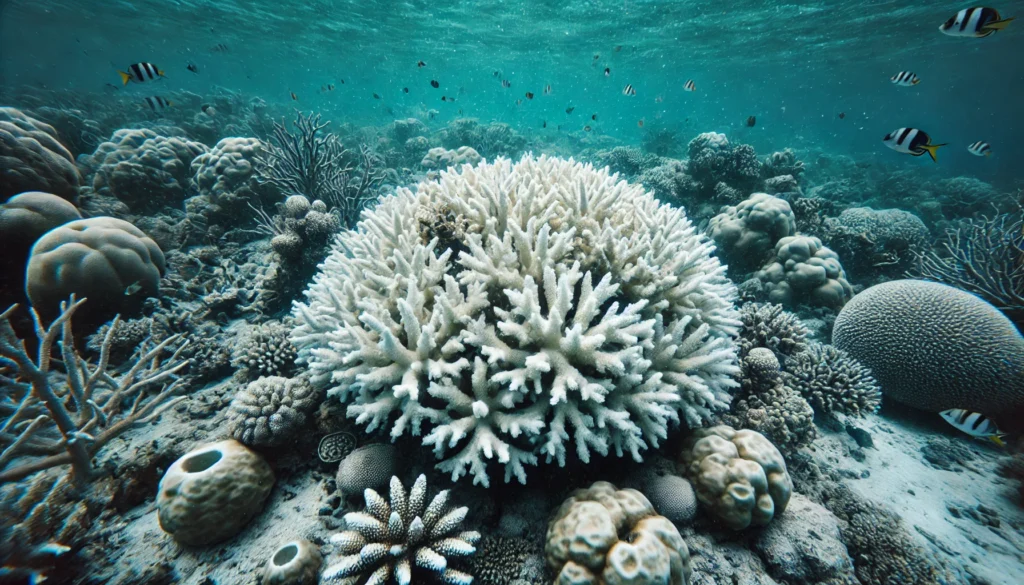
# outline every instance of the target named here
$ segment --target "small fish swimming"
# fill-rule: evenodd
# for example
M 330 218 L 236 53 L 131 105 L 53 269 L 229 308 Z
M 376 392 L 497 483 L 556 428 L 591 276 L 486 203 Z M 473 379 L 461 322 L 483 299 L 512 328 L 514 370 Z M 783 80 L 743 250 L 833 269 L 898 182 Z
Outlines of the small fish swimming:
M 593 59 L 595 61 L 599 60 L 600 58 L 600 54 L 594 54 Z
M 597 119 L 597 114 L 595 113 L 594 115 L 593 113 L 591 117 L 592 121 L 596 121 Z
M 746 121 L 746 126 L 749 127 L 754 127 L 756 124 L 756 117 L 754 116 L 749 116 Z
M 992 420 L 981 414 L 962 409 L 949 409 L 939 413 L 942 418 L 959 430 L 973 437 L 989 439 L 1001 447 L 1005 445 L 1000 438 L 1006 434 L 1001 432 Z
M 110 83 L 106 83 L 105 86 L 112 89 L 116 91 L 120 91 L 121 88 L 117 86 Z
M 615 52 L 619 52 L 622 50 L 623 46 L 621 45 L 617 45 L 614 49 Z
M 634 96 L 636 95 L 636 91 L 634 87 L 630 84 L 628 84 L 622 89 L 622 94 L 628 96 Z
M 566 114 L 570 114 L 575 110 L 575 106 L 570 106 L 565 109 Z
M 142 286 L 139 281 L 135 281 L 127 287 L 125 288 L 124 293 L 125 296 L 131 296 L 135 294 L 141 290 Z
M 532 100 L 534 96 L 534 93 L 530 92 L 526 92 L 525 95 L 526 98 L 530 100 Z
M 940 32 L 950 36 L 982 38 L 989 36 L 998 30 L 1005 29 L 1014 18 L 1003 19 L 997 10 L 985 7 L 973 7 L 961 10 L 939 27 Z
M 940 147 L 948 143 L 938 144 L 932 144 L 929 136 L 924 132 L 918 129 L 912 128 L 900 128 L 888 134 L 883 138 L 883 142 L 890 148 L 898 152 L 915 156 L 920 156 L 926 153 L 937 163 L 936 150 Z
M 546 128 L 547 127 L 547 123 L 546 120 L 544 121 L 542 121 L 542 128 Z
M 195 64 L 190 62 L 187 66 L 187 69 L 192 72 L 197 74 L 199 73 L 199 69 L 198 68 Z
M 402 93 L 409 93 L 409 88 L 407 87 L 403 87 L 402 91 L 404 92 Z
M 381 97 L 379 94 L 375 93 L 372 94 L 372 95 L 374 99 L 381 99 Z
M 506 88 L 510 88 L 511 87 L 511 83 L 509 80 L 505 79 L 504 78 L 501 82 L 502 87 Z
M 549 84 L 547 84 L 544 89 L 543 91 L 543 95 L 550 95 L 552 92 L 552 86 Z
M 689 79 L 684 83 L 683 88 L 686 91 L 691 92 L 695 91 L 695 84 L 693 80 Z
M 203 104 L 201 107 L 201 111 L 206 114 L 212 116 L 216 113 L 215 109 L 212 105 L 208 104 Z
M 640 119 L 637 124 L 639 126 L 637 127 L 643 128 L 644 126 L 644 119 Z
M 968 152 L 976 156 L 983 157 L 981 156 L 988 157 L 992 154 L 990 145 L 983 141 L 978 141 L 973 143 L 967 147 Z
M 151 96 L 143 98 L 152 111 L 161 111 L 166 108 L 173 106 L 173 102 L 160 96 Z M 129 295 L 133 293 L 125 293 Z
M 435 80 L 431 80 L 430 83 L 430 85 L 434 88 L 439 88 L 439 82 Z
M 143 82 L 156 79 L 165 76 L 165 72 L 159 69 L 156 65 L 145 62 L 140 62 L 129 66 L 127 72 L 123 71 L 117 71 L 123 80 L 123 85 L 127 85 L 130 81 Z
M 446 96 L 442 95 L 441 97 L 441 101 L 446 102 L 448 101 L 448 98 Z
M 496 70 L 495 70 L 492 75 L 494 77 L 498 77 L 500 76 L 500 72 Z
M 910 71 L 902 71 L 891 77 L 891 82 L 896 85 L 907 87 L 920 83 L 920 80 L 916 74 Z
M 426 65 L 426 63 L 424 61 L 420 60 L 417 63 L 417 67 L 420 68 L 425 67 Z
M 589 125 L 587 125 L 582 129 L 586 132 L 590 132 L 591 130 L 591 126 Z
M 213 52 L 226 52 L 229 50 L 228 46 L 222 43 L 219 43 L 209 49 Z
M 290 92 L 290 96 L 293 101 L 297 100 L 298 99 L 297 95 L 293 92 Z
M 609 77 L 610 75 L 610 67 L 606 67 L 604 70 L 604 75 L 605 77 Z
M 846 116 L 845 112 L 841 112 L 838 114 L 838 118 L 840 119 L 844 119 Z

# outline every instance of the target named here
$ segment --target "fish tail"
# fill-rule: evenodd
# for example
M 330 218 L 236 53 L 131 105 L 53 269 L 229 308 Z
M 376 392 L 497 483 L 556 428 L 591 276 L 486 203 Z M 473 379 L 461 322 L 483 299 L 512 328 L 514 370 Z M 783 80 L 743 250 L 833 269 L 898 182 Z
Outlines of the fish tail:
M 990 31 L 1003 30 L 1008 26 L 1010 22 L 1014 20 L 1014 17 L 1006 18 L 1007 19 L 998 20 L 983 26 L 982 30 L 986 31 Z
M 1006 443 L 1002 439 L 1000 435 L 994 435 L 989 437 L 991 441 L 1001 448 L 1006 448 Z
M 122 79 L 123 83 L 123 85 L 127 85 L 132 78 L 131 74 L 122 71 L 118 71 L 118 72 Z
M 170 100 L 168 100 L 167 103 L 168 106 L 174 106 L 174 102 Z
M 948 145 L 948 143 L 944 143 L 940 144 L 932 144 L 924 145 L 923 147 L 928 153 L 931 158 L 934 162 L 937 162 L 936 152 L 938 148 Z
M 920 83 L 920 79 L 914 79 L 911 83 L 912 85 L 916 85 Z

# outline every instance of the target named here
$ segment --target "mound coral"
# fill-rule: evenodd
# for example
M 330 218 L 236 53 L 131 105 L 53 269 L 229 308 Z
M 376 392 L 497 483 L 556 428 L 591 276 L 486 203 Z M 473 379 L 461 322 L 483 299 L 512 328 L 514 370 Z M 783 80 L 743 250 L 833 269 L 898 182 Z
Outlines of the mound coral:
M 989 415 L 999 420 L 1018 421 L 1024 412 L 1024 339 L 1009 320 L 993 306 L 974 295 L 940 283 L 910 280 L 898 280 L 876 285 L 860 293 L 838 314 L 833 333 L 833 344 L 871 369 L 885 396 L 919 409 L 936 412 L 952 408 L 961 408 Z
M 329 580 L 338 579 L 345 585 L 388 583 L 392 578 L 399 585 L 410 585 L 419 571 L 432 574 L 442 583 L 449 585 L 471 585 L 473 576 L 449 566 L 450 560 L 469 557 L 475 553 L 480 534 L 474 531 L 461 531 L 459 527 L 469 512 L 467 507 L 450 509 L 448 490 L 441 491 L 427 504 L 426 476 L 420 475 L 408 493 L 397 477 L 392 477 L 390 484 L 390 499 L 386 500 L 370 488 L 365 491 L 366 512 L 350 512 L 344 517 L 348 530 L 332 536 L 331 540 L 343 556 L 337 563 L 326 568 L 322 577 Z
M 330 385 L 329 396 L 348 405 L 347 413 L 370 432 L 389 425 L 391 437 L 427 432 L 422 443 L 433 447 L 441 468 L 457 479 L 469 470 L 476 482 L 489 485 L 488 460 L 504 465 L 506 482 L 513 476 L 525 483 L 527 465 L 536 465 L 540 455 L 564 465 L 569 450 L 586 462 L 592 454 L 640 457 L 640 452 L 666 438 L 669 426 L 681 420 L 693 428 L 726 407 L 736 372 L 734 289 L 706 239 L 697 234 L 682 211 L 659 203 L 641 189 L 573 160 L 526 157 L 516 164 L 503 160 L 442 174 L 439 182 L 422 182 L 415 193 L 403 188 L 364 216 L 357 231 L 343 232 L 307 293 L 308 303 L 297 303 L 294 312 L 300 324 L 291 337 L 317 382 Z M 443 249 L 421 218 L 437 209 L 448 209 L 466 227 L 457 245 Z
M 361 494 L 365 489 L 376 489 L 388 483 L 390 477 L 399 471 L 400 452 L 392 445 L 384 443 L 372 443 L 353 450 L 344 457 L 339 465 L 336 477 L 337 486 L 343 495 Z
M 689 585 L 692 572 L 688 547 L 676 528 L 667 518 L 657 515 L 651 503 L 640 492 L 630 489 L 619 490 L 608 482 L 597 482 L 589 488 L 575 491 L 560 507 L 549 525 L 546 538 L 545 555 L 549 567 L 556 572 L 555 583 L 559 585 L 625 585 L 633 583 L 660 583 L 668 585 Z
M 682 469 L 692 481 L 699 501 L 728 527 L 737 530 L 753 525 L 760 526 L 767 525 L 775 516 L 784 512 L 793 491 L 793 485 L 781 453 L 763 436 L 751 430 L 738 430 L 723 425 L 695 431 L 683 444 L 680 456 Z
M 795 152 L 788 148 L 783 151 L 775 152 L 765 158 L 761 166 L 762 176 L 766 179 L 782 176 L 789 176 L 796 180 L 803 173 L 804 167 L 804 163 L 796 158 Z
M 701 186 L 696 180 L 686 173 L 686 165 L 681 161 L 668 159 L 664 164 L 645 170 L 641 174 L 637 180 L 647 188 L 653 190 L 655 194 L 660 200 L 680 206 L 688 204 L 697 197 Z
M 916 257 L 930 248 L 930 233 L 924 222 L 914 214 L 898 209 L 875 210 L 870 208 L 861 207 L 844 210 L 837 218 L 826 219 L 824 226 L 824 239 L 831 249 L 835 250 L 845 261 L 844 266 L 852 278 L 867 279 L 876 279 L 882 276 L 899 276 L 911 268 Z
M 658 514 L 667 518 L 674 523 L 682 525 L 690 524 L 696 516 L 698 507 L 695 491 L 689 481 L 682 477 L 672 474 L 659 475 L 652 473 L 644 479 L 642 489 L 643 493 L 650 501 Z
M 796 231 L 795 218 L 789 205 L 785 200 L 763 193 L 756 193 L 738 205 L 727 207 L 718 215 L 711 219 L 708 229 L 708 233 L 718 246 L 723 258 L 728 262 L 730 270 L 741 273 L 761 266 L 776 244 L 780 239 L 794 235 Z
M 599 152 L 597 156 L 600 161 L 608 166 L 613 173 L 619 173 L 631 177 L 638 175 L 644 171 L 654 167 L 659 163 L 659 157 L 644 152 L 638 148 L 618 146 L 608 151 Z
M 10 107 L 0 107 L 0 180 L 0 201 L 22 192 L 41 191 L 52 193 L 72 203 L 77 201 L 80 178 L 73 156 L 60 142 L 56 131 L 53 127 Z
M 200 207 L 200 212 L 208 225 L 237 225 L 240 219 L 249 215 L 248 205 L 260 207 L 271 202 L 271 198 L 278 194 L 272 186 L 258 182 L 254 167 L 259 153 L 264 146 L 257 138 L 223 138 L 208 152 L 202 153 L 191 162 L 191 182 L 201 198 L 201 206 L 190 200 L 189 208 Z
M 449 150 L 442 147 L 431 148 L 426 154 L 420 162 L 421 166 L 430 169 L 446 169 L 450 167 L 456 167 L 466 164 L 475 165 L 483 159 L 476 150 L 468 146 L 462 146 L 454 150 Z
M 122 129 L 115 132 L 109 141 L 101 144 L 91 156 L 81 158 L 83 166 L 93 170 L 92 187 L 99 194 L 113 197 L 124 203 L 135 213 L 152 213 L 166 206 L 179 208 L 187 195 L 191 177 L 191 162 L 198 156 L 209 151 L 205 145 L 182 137 L 161 135 L 151 129 Z
M 799 392 L 811 405 L 817 413 L 831 414 L 837 412 L 855 416 L 876 412 L 881 402 L 881 391 L 870 370 L 841 350 L 829 345 L 813 343 L 806 350 L 788 361 L 784 377 L 786 384 Z
M 11 292 L 18 289 L 23 289 L 26 263 L 31 246 L 49 230 L 82 217 L 73 204 L 62 198 L 52 194 L 39 192 L 26 192 L 10 198 L 6 203 L 0 204 L 0 247 L 4 252 L 0 257 L 0 273 L 3 279 L 0 290 L 11 287 Z
M 95 217 L 69 222 L 48 232 L 35 243 L 28 261 L 26 273 L 26 292 L 34 307 L 46 316 L 54 314 L 62 300 L 73 294 L 90 299 L 90 314 L 99 314 L 106 310 L 128 310 L 139 305 L 146 297 L 159 295 L 159 282 L 165 271 L 165 260 L 162 252 L 155 242 L 133 225 L 123 220 L 107 217 Z
M 853 295 L 853 289 L 847 279 L 837 254 L 824 246 L 817 237 L 797 235 L 783 238 L 776 243 L 774 260 L 757 272 L 754 276 L 763 283 L 771 302 L 791 306 L 802 303 L 837 309 L 841 308 Z
M 319 395 L 305 379 L 272 376 L 258 378 L 236 394 L 228 407 L 227 422 L 231 436 L 247 446 L 267 446 L 280 445 L 294 438 L 306 423 L 309 413 L 319 405 Z

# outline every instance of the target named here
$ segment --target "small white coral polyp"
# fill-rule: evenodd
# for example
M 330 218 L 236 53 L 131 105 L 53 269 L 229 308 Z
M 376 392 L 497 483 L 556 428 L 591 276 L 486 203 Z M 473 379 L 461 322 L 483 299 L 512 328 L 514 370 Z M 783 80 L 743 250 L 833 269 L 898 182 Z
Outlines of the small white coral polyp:
M 295 313 L 300 322 L 291 338 L 318 382 L 330 385 L 329 395 L 348 405 L 347 413 L 370 431 L 389 424 L 394 439 L 409 431 L 435 450 L 439 468 L 457 479 L 469 471 L 476 482 L 489 486 L 488 461 L 504 465 L 506 483 L 513 476 L 525 484 L 525 465 L 536 465 L 540 456 L 564 466 L 569 449 L 586 463 L 593 452 L 641 459 L 641 452 L 665 438 L 671 425 L 701 426 L 713 412 L 727 407 L 737 372 L 735 336 L 739 326 L 733 300 L 735 292 L 706 237 L 698 234 L 681 209 L 661 204 L 642 188 L 573 160 L 526 156 L 517 163 L 504 159 L 440 173 L 440 179 L 421 183 L 415 191 L 401 189 L 364 215 L 356 230 L 342 233 Z M 464 229 L 435 235 L 430 214 L 454 217 Z

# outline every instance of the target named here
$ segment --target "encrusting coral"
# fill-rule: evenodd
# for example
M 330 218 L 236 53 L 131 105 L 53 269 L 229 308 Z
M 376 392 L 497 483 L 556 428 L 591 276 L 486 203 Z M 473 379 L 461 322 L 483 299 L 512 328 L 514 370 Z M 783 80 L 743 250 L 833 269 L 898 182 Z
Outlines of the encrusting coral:
M 585 462 L 594 454 L 640 457 L 642 451 L 663 441 L 673 423 L 696 427 L 727 405 L 737 369 L 734 336 L 739 325 L 732 302 L 734 291 L 706 238 L 698 235 L 682 211 L 660 203 L 640 188 L 571 160 L 525 157 L 516 164 L 504 159 L 442 174 L 439 181 L 421 183 L 415 192 L 402 189 L 365 214 L 357 230 L 342 233 L 309 290 L 306 303 L 295 303 L 298 325 L 291 338 L 317 383 L 330 385 L 329 396 L 348 405 L 347 413 L 370 432 L 389 425 L 391 437 L 426 434 L 422 443 L 433 447 L 442 469 L 457 479 L 468 471 L 483 485 L 489 485 L 488 460 L 504 465 L 506 482 L 513 476 L 525 484 L 527 465 L 536 465 L 540 455 L 563 466 L 570 450 Z M 422 212 L 440 208 L 448 209 L 466 225 L 458 258 L 421 227 Z
M 371 489 L 365 490 L 366 512 L 350 512 L 344 517 L 348 530 L 330 537 L 343 558 L 325 569 L 323 578 L 345 585 L 382 585 L 392 580 L 399 585 L 410 585 L 421 571 L 448 585 L 471 585 L 473 576 L 450 566 L 452 560 L 469 557 L 476 552 L 475 546 L 482 536 L 476 531 L 461 531 L 461 524 L 469 512 L 467 507 L 450 509 L 448 490 L 440 491 L 428 504 L 426 478 L 421 474 L 408 492 L 397 477 L 392 477 L 390 484 L 390 498 L 386 500 Z
M 236 394 L 228 408 L 227 419 L 231 436 L 247 446 L 267 446 L 280 445 L 295 437 L 306 422 L 309 414 L 319 403 L 319 393 L 303 378 L 286 378 L 272 376 L 258 378 Z

